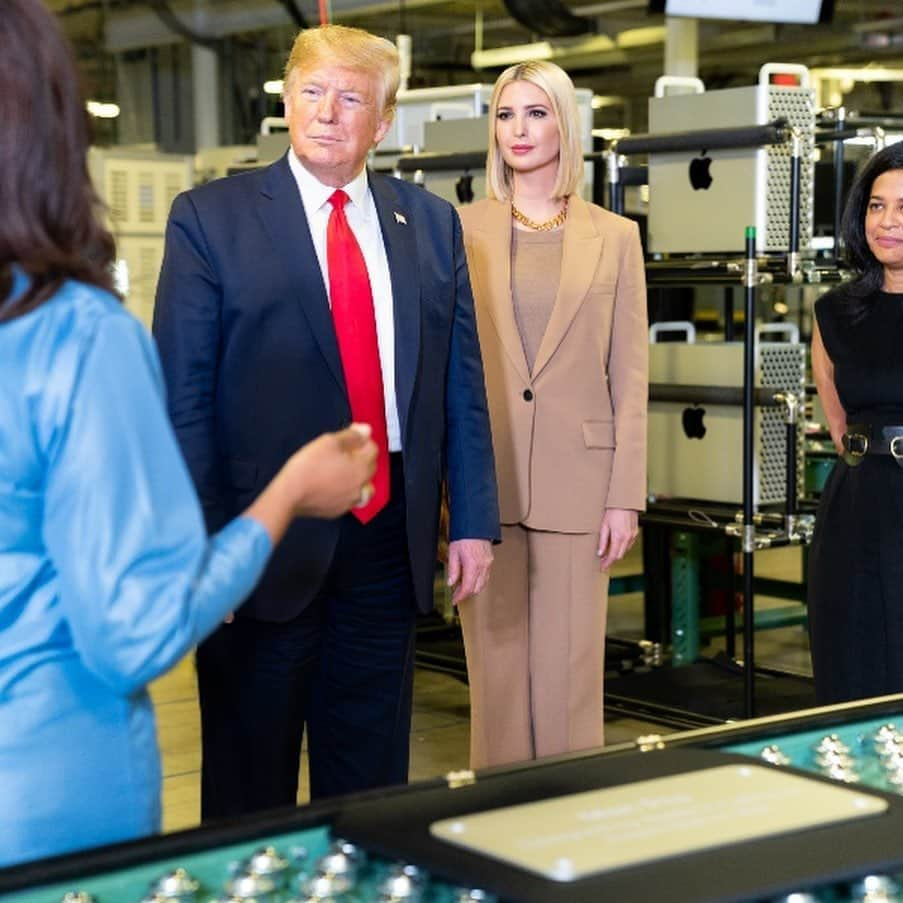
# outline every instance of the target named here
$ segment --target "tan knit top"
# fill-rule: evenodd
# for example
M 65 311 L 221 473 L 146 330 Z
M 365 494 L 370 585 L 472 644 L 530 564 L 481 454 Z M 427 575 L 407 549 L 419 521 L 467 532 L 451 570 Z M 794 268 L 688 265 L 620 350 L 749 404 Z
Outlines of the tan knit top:
M 560 279 L 564 229 L 544 232 L 535 232 L 512 228 L 511 260 L 511 285 L 514 314 L 528 366 L 531 372 L 543 337 L 551 315 Z

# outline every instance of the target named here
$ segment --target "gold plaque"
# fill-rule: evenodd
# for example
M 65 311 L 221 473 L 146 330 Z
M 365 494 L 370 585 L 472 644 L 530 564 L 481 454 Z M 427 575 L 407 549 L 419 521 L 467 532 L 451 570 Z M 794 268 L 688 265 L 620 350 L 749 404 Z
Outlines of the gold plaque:
M 733 764 L 533 802 L 435 822 L 429 830 L 437 838 L 563 883 L 624 867 L 777 834 L 786 833 L 881 814 L 889 808 L 885 799 L 847 786 L 835 785 L 755 764 Z

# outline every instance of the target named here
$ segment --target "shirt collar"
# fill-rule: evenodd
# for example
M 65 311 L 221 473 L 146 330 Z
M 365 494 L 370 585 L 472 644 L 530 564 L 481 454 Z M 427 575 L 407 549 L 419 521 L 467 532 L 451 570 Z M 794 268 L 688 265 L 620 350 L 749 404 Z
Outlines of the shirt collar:
M 328 204 L 329 199 L 336 189 L 331 186 L 324 185 L 309 172 L 298 159 L 290 147 L 288 153 L 288 162 L 299 188 L 306 215 L 310 219 L 312 215 Z M 369 218 L 370 209 L 367 203 L 368 189 L 368 178 L 366 166 L 358 175 L 342 188 L 348 196 L 351 203 L 360 210 L 365 218 Z

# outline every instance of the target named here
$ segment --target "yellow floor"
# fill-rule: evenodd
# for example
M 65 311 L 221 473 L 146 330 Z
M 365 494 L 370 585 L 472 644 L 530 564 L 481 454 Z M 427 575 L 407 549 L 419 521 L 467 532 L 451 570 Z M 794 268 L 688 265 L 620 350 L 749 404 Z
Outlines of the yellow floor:
M 164 770 L 163 793 L 164 830 L 169 831 L 196 826 L 199 819 L 200 732 L 193 659 L 189 657 L 153 685 L 151 690 L 157 709 L 159 738 Z M 411 743 L 411 780 L 424 779 L 467 767 L 469 736 L 468 689 L 456 678 L 419 670 L 416 674 Z M 763 633 L 757 640 L 760 660 L 801 670 L 808 669 L 808 648 L 804 629 L 797 626 Z M 642 637 L 642 593 L 611 597 L 609 608 L 609 631 L 619 636 Z M 799 579 L 799 548 L 759 552 L 756 562 L 757 573 L 788 579 Z M 621 718 L 606 721 L 606 740 L 611 744 L 623 742 L 651 730 L 647 722 Z M 642 569 L 640 549 L 636 547 L 626 560 L 616 567 L 614 574 L 640 573 Z M 302 761 L 299 802 L 307 801 L 306 761 Z M 778 604 L 766 599 L 756 599 L 756 605 Z M 662 733 L 666 730 L 653 725 L 655 731 Z
M 163 760 L 163 819 L 165 832 L 197 826 L 199 819 L 200 771 L 200 730 L 193 662 L 189 657 L 151 687 L 157 710 L 159 742 Z M 468 766 L 469 724 L 468 691 L 466 685 L 453 677 L 417 670 L 415 677 L 415 687 L 411 744 L 411 780 L 426 779 L 464 768 Z M 646 723 L 621 719 L 606 726 L 608 741 L 612 743 L 622 742 L 650 730 Z M 306 762 L 302 754 L 301 781 L 298 800 L 302 803 L 307 800 Z
M 150 687 L 157 713 L 159 743 L 163 761 L 163 798 L 164 830 L 170 831 L 197 825 L 199 818 L 200 732 L 196 685 L 193 661 L 190 656 Z M 469 735 L 468 730 L 468 693 L 466 685 L 454 678 L 418 670 L 415 677 L 415 695 L 411 744 L 411 780 L 431 777 L 467 767 Z M 299 803 L 308 800 L 306 762 L 302 753 L 301 784 L 299 791 Z

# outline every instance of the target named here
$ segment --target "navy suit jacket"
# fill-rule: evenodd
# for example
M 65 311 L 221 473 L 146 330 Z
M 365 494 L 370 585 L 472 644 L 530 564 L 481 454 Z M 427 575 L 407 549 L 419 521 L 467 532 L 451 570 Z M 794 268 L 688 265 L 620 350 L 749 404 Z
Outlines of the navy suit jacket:
M 154 314 L 154 329 L 166 377 L 170 415 L 201 500 L 211 533 L 242 512 L 296 449 L 319 434 L 346 426 L 351 417 L 328 298 L 297 186 L 285 156 L 267 168 L 209 183 L 176 197 L 170 216 Z M 441 484 L 447 475 L 451 515 L 450 538 L 499 538 L 497 492 L 481 359 L 460 223 L 452 206 L 419 187 L 370 172 L 369 179 L 385 243 L 392 282 L 395 330 L 395 385 L 402 436 L 410 559 L 418 608 L 431 610 Z M 285 621 L 297 615 L 315 595 L 329 566 L 339 532 L 339 522 L 300 518 L 291 526 L 242 613 L 264 620 Z

